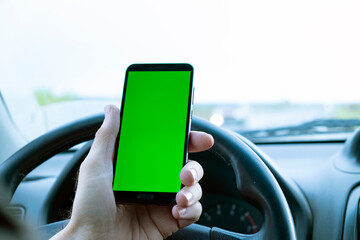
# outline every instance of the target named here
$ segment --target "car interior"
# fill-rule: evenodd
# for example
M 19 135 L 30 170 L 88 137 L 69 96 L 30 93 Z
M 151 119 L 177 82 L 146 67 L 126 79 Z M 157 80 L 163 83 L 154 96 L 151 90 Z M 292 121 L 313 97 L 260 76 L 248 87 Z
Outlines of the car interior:
M 214 137 L 214 146 L 207 151 L 189 154 L 189 159 L 197 161 L 202 165 L 205 174 L 200 182 L 203 192 L 201 200 L 203 211 L 198 221 L 172 235 L 167 239 L 288 239 L 309 240 L 360 239 L 360 108 L 359 81 L 360 47 L 359 16 L 360 4 L 354 1 L 305 1 L 301 3 L 289 3 L 285 1 L 246 3 L 235 1 L 187 1 L 175 4 L 167 1 L 148 1 L 140 0 L 129 3 L 53 3 L 42 1 L 21 6 L 17 3 L 0 3 L 0 32 L 6 33 L 7 38 L 0 40 L 0 102 L 0 177 L 6 209 L 12 218 L 37 230 L 42 239 L 48 239 L 66 226 L 70 218 L 79 167 L 89 151 L 94 137 L 104 118 L 103 107 L 109 103 L 120 106 L 122 85 L 126 67 L 133 63 L 175 63 L 190 62 L 194 67 L 196 88 L 191 130 L 207 132 Z
M 281 143 L 256 145 L 241 135 L 226 131 L 198 117 L 194 117 L 191 129 L 205 131 L 214 135 L 215 145 L 211 149 L 202 153 L 191 154 L 190 158 L 200 162 L 206 174 L 201 183 L 204 192 L 202 200 L 204 211 L 197 224 L 209 227 L 208 229 L 194 227 L 181 235 L 193 240 L 204 237 L 203 233 L 210 239 L 249 239 L 256 237 L 267 239 L 292 239 L 292 234 L 296 233 L 296 239 L 357 239 L 359 207 L 358 203 L 360 191 L 357 186 L 359 179 L 359 150 L 360 132 L 356 131 L 344 142 Z M 104 116 L 100 114 L 64 126 L 47 133 L 23 147 L 1 165 L 1 177 L 13 195 L 9 207 L 12 215 L 20 220 L 36 219 L 39 225 L 51 226 L 43 231 L 52 235 L 55 227 L 48 223 L 64 224 L 74 196 L 76 176 L 79 166 L 89 150 L 91 141 L 75 151 L 70 147 L 91 140 L 102 122 Z M 57 231 L 60 227 L 55 224 Z

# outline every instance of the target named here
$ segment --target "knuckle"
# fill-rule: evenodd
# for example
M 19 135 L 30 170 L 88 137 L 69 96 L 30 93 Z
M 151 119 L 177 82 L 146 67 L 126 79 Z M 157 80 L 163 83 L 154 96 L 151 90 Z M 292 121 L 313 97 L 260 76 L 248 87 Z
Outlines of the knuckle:
M 95 135 L 96 138 L 104 138 L 108 137 L 109 133 L 108 129 L 107 129 L 104 127 L 100 127 L 97 131 Z

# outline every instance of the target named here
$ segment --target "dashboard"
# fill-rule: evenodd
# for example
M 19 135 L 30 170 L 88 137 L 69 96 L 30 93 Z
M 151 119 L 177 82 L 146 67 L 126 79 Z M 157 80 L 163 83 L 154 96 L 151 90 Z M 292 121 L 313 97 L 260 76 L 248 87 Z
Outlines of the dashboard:
M 256 145 L 274 162 L 270 163 L 275 165 L 281 173 L 295 183 L 304 195 L 310 206 L 313 220 L 310 224 L 312 239 L 321 239 L 332 234 L 334 239 L 341 238 L 343 234 L 344 222 L 347 201 L 350 194 L 349 185 L 352 189 L 358 184 L 360 177 L 356 174 L 348 174 L 337 170 L 334 166 L 334 159 L 344 146 L 340 141 L 332 143 L 322 143 L 266 144 Z M 202 159 L 205 170 L 204 178 L 201 183 L 203 190 L 203 196 L 201 202 L 203 206 L 203 214 L 197 223 L 211 227 L 214 226 L 240 233 L 255 233 L 260 230 L 265 220 L 263 214 L 254 203 L 243 198 L 236 189 L 232 168 L 226 164 Z M 41 213 L 45 203 L 46 196 L 61 171 L 71 159 L 75 152 L 71 150 L 57 155 L 41 165 L 30 173 L 19 186 L 12 200 L 12 205 L 17 209 L 21 209 L 22 218 L 39 225 L 45 224 L 42 219 Z M 338 178 L 346 175 L 349 180 L 347 184 L 333 184 Z M 201 153 L 194 156 L 190 155 L 190 159 L 202 158 Z M 295 219 L 295 225 L 301 225 L 302 223 Z M 60 220 L 68 216 L 62 215 L 56 220 Z M 291 209 L 293 205 L 292 201 L 288 200 Z M 66 212 L 66 208 L 61 210 Z

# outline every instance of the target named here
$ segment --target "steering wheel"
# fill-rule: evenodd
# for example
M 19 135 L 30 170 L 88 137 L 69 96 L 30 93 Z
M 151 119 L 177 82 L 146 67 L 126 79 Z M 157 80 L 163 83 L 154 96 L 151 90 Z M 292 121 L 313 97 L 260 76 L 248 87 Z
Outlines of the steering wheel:
M 211 149 L 202 153 L 190 155 L 189 159 L 215 159 L 223 162 L 232 167 L 235 177 L 237 191 L 246 199 L 250 201 L 260 210 L 264 217 L 264 222 L 260 231 L 255 234 L 241 234 L 214 227 L 210 228 L 196 224 L 191 225 L 179 231 L 168 239 L 210 239 L 214 240 L 239 239 L 283 239 L 292 240 L 296 239 L 294 223 L 287 201 L 281 189 L 273 175 L 256 153 L 243 141 L 230 132 L 197 117 L 193 117 L 191 126 L 193 130 L 203 131 L 209 133 L 214 137 L 215 143 Z M 102 114 L 71 123 L 47 133 L 34 140 L 25 146 L 0 165 L 0 178 L 9 192 L 9 202 L 21 181 L 28 173 L 51 157 L 75 145 L 92 139 L 104 118 Z M 49 236 L 60 230 L 68 222 L 66 221 L 48 224 L 53 215 L 57 213 L 58 208 L 63 200 L 64 196 L 68 197 L 75 187 L 71 176 L 75 176 L 79 166 L 89 150 L 91 143 L 88 143 L 76 153 L 73 158 L 63 170 L 58 177 L 47 198 L 43 215 L 43 224 L 42 231 Z

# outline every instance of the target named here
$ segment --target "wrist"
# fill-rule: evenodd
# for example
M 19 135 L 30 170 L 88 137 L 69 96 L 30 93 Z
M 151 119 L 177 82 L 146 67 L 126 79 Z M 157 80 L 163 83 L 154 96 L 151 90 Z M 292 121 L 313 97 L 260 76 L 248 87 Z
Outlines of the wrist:
M 98 231 L 97 227 L 92 226 L 84 224 L 77 224 L 71 221 L 70 221 L 67 226 L 50 239 L 51 240 L 64 240 L 62 239 L 71 240 L 80 240 L 84 239 L 88 240 L 97 239 L 108 239 L 108 232 L 104 232 Z
M 70 221 L 69 223 L 65 228 L 60 231 L 49 240 L 65 240 L 86 239 L 92 239 L 88 231 L 81 227 L 75 227 Z
M 75 239 L 73 234 L 68 227 L 67 225 L 65 228 L 60 231 L 55 235 L 51 238 L 49 239 L 52 240 L 58 240 L 67 239 L 72 240 L 70 239 Z

